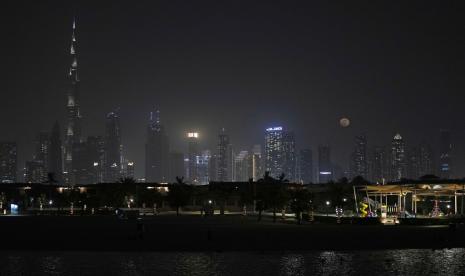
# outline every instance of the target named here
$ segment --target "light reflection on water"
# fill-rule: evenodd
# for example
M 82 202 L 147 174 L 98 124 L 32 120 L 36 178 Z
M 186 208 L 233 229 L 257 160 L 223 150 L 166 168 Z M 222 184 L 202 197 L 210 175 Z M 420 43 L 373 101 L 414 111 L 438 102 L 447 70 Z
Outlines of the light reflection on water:
M 423 250 L 413 250 L 348 251 L 315 251 L 293 252 L 227 252 L 223 253 L 213 252 L 74 252 L 0 252 L 0 275 L 153 275 L 247 275 L 351 275 L 357 274 L 368 275 L 372 274 L 413 275 L 423 274 L 428 275 L 465 275 L 465 249 Z

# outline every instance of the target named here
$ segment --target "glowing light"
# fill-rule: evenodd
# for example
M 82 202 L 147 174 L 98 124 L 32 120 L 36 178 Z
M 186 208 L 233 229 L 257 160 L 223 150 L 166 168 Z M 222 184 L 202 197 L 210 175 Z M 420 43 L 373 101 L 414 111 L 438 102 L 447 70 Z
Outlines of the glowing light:
M 321 174 L 319 175 L 331 175 L 332 173 L 333 172 L 324 171 L 319 173 Z
M 130 166 L 134 166 L 134 162 L 128 162 L 128 164 L 126 165 Z
M 187 132 L 187 137 L 190 138 L 198 138 L 199 136 L 200 135 L 196 132 L 189 132 L 188 134 Z
M 279 126 L 277 127 L 271 127 L 266 129 L 267 132 L 276 131 L 282 131 L 283 129 L 284 128 Z

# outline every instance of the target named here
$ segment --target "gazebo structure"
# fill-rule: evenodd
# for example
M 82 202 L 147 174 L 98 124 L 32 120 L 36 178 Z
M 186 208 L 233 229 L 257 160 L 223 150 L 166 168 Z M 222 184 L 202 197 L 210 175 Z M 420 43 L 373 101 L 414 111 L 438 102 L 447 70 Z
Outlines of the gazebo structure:
M 359 213 L 358 203 L 363 202 L 367 205 L 370 212 L 381 211 L 381 214 L 385 213 L 402 217 L 411 216 L 417 217 L 418 212 L 418 204 L 422 202 L 429 201 L 433 203 L 431 210 L 428 215 L 430 217 L 437 217 L 442 216 L 441 205 L 446 203 L 447 214 L 452 215 L 464 215 L 465 180 L 429 180 L 408 181 L 395 183 L 391 183 L 384 185 L 357 185 L 353 187 L 354 191 L 354 199 L 356 203 L 357 213 Z

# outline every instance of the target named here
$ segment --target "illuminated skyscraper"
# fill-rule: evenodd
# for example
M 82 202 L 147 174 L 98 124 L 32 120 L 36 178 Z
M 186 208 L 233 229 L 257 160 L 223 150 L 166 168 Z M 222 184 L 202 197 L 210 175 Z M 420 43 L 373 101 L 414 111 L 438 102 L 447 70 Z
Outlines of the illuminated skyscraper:
M 151 112 L 149 124 L 147 128 L 147 140 L 145 148 L 146 161 L 145 165 L 146 175 L 145 177 L 147 182 L 156 182 L 160 183 L 169 181 L 169 140 L 164 128 L 160 122 L 160 114 L 158 110 L 155 113 Z
M 294 135 L 292 132 L 286 131 L 281 127 L 266 128 L 265 139 L 265 170 L 271 173 L 269 174 L 274 177 L 278 177 L 284 173 L 287 180 L 292 181 L 295 179 L 295 166 L 296 162 L 295 153 L 295 144 Z
M 368 166 L 366 148 L 367 150 L 367 142 L 366 137 L 362 135 L 363 136 L 356 136 L 355 141 L 355 147 L 354 151 L 352 155 L 352 173 L 353 177 L 357 176 L 361 176 L 366 179 L 368 178 Z
M 194 184 L 198 184 L 199 182 L 199 177 L 197 163 L 197 159 L 200 155 L 199 134 L 198 132 L 189 132 L 188 134 L 187 132 L 188 146 L 188 156 L 187 160 L 188 164 L 187 168 L 188 170 L 188 179 L 190 183 Z
M 122 168 L 121 164 L 122 158 L 121 148 L 122 150 L 121 137 L 121 133 L 119 115 L 115 112 L 110 112 L 106 117 L 105 131 L 105 135 L 104 139 L 105 143 L 105 151 L 104 174 L 104 182 L 116 182 L 121 176 Z
M 69 74 L 70 87 L 68 91 L 67 110 L 67 124 L 65 136 L 64 153 L 65 158 L 64 161 L 64 167 L 66 174 L 65 181 L 72 184 L 73 182 L 72 170 L 73 162 L 73 148 L 74 144 L 79 144 L 81 141 L 81 119 L 79 95 L 79 91 L 80 81 L 78 73 L 77 48 L 76 31 L 76 21 L 73 19 L 71 43 L 70 47 L 71 63 Z
M 330 147 L 327 145 L 320 145 L 318 148 L 318 182 L 321 183 L 326 183 L 332 180 L 334 180 L 333 172 L 333 168 L 331 160 L 331 154 Z
M 251 178 L 252 176 L 253 181 L 256 181 L 263 177 L 264 173 L 263 172 L 263 166 L 262 149 L 261 145 L 256 145 L 252 148 L 251 165 L 252 169 L 252 173 Z
M 200 155 L 196 156 L 196 167 L 197 179 L 196 184 L 204 185 L 209 184 L 210 179 L 209 172 L 210 172 L 209 167 L 210 160 L 211 156 L 211 152 L 208 150 L 204 150 Z
M 17 144 L 14 142 L 0 142 L 0 183 L 15 183 L 17 180 Z
M 229 135 L 227 135 L 224 128 L 223 128 L 218 136 L 217 153 L 215 157 L 216 161 L 216 167 L 217 171 L 216 174 L 215 181 L 225 182 L 232 181 L 233 177 L 233 158 L 234 160 L 232 145 L 231 146 Z
M 391 169 L 391 180 L 398 181 L 406 177 L 406 162 L 405 145 L 401 135 L 400 134 L 396 134 L 393 139 L 391 146 L 391 163 L 390 161 Z
M 89 136 L 86 141 L 80 143 L 76 143 L 73 148 L 74 154 L 73 166 L 73 170 L 74 180 L 76 184 L 89 184 L 103 182 L 103 166 L 105 154 L 104 139 L 100 136 Z
M 234 165 L 235 169 L 234 170 L 235 173 L 234 177 L 234 181 L 243 182 L 245 182 L 249 180 L 252 176 L 252 166 L 251 168 L 252 163 L 250 161 L 250 156 L 248 151 L 241 151 L 235 156 Z
M 32 161 L 27 161 L 26 164 L 25 178 L 25 182 L 32 183 L 42 183 L 47 181 L 48 179 L 47 175 L 49 170 L 48 167 L 49 160 L 50 142 L 49 134 L 46 132 L 40 132 L 37 136 L 34 142 L 35 148 Z
M 450 131 L 446 130 L 441 130 L 440 133 L 440 147 L 439 164 L 440 162 L 439 171 L 439 176 L 444 179 L 450 179 L 451 177 L 451 163 L 452 145 Z

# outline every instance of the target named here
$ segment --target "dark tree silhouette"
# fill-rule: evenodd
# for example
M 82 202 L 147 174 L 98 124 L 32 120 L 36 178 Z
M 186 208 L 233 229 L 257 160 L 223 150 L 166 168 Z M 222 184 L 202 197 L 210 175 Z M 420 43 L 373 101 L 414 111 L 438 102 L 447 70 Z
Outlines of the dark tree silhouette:
M 171 207 L 176 209 L 176 213 L 178 217 L 179 216 L 179 212 L 181 207 L 185 206 L 188 204 L 191 197 L 192 191 L 191 187 L 185 183 L 184 182 L 184 178 L 182 177 L 183 178 L 176 177 L 177 183 L 169 185 L 168 190 L 167 199 Z
M 291 193 L 291 201 L 290 205 L 291 209 L 295 214 L 296 219 L 298 224 L 302 224 L 302 213 L 311 209 L 312 203 L 311 204 L 312 199 L 312 195 L 311 194 L 308 190 L 304 189 L 299 189 L 297 190 L 293 190 Z
M 273 212 L 273 222 L 276 222 L 276 215 L 279 208 L 284 208 L 288 204 L 289 198 L 289 194 L 286 183 L 289 181 L 285 179 L 285 174 L 281 174 L 277 180 L 269 175 L 269 172 L 266 172 L 263 179 L 259 180 L 259 182 L 263 189 L 263 197 L 265 205 L 265 208 L 271 208 Z

